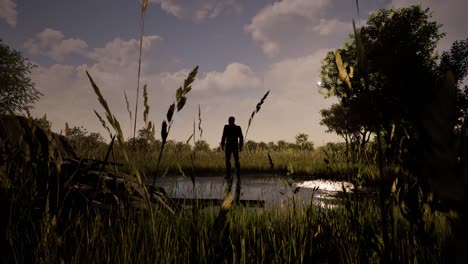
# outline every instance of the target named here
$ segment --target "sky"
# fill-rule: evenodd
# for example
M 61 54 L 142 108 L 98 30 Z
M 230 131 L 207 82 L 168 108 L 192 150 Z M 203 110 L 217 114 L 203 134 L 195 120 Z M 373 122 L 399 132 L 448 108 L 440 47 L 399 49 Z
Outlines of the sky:
M 149 119 L 156 124 L 157 137 L 169 106 L 175 99 L 176 90 L 194 67 L 199 65 L 199 71 L 184 109 L 175 114 L 169 140 L 186 141 L 192 133 L 194 120 L 198 129 L 198 110 L 200 106 L 203 132 L 202 136 L 213 148 L 219 145 L 223 127 L 229 116 L 234 116 L 245 133 L 250 115 L 263 95 L 270 89 L 270 94 L 259 112 L 255 115 L 246 139 L 267 142 L 282 140 L 293 142 L 297 133 L 305 133 L 316 146 L 341 140 L 338 136 L 326 132 L 326 127 L 320 125 L 320 110 L 328 107 L 337 100 L 325 97 L 318 92 L 320 66 L 326 52 L 341 47 L 352 31 L 352 18 L 362 25 L 370 13 L 380 8 L 403 7 L 419 3 L 433 12 L 433 19 L 443 24 L 442 31 L 448 35 L 438 45 L 438 52 L 448 50 L 454 41 L 468 38 L 468 3 L 464 0 L 359 0 L 359 16 L 354 0 L 150 0 L 145 13 L 137 129 L 143 127 L 143 110 L 142 85 L 147 84 L 150 108 Z M 135 111 L 141 20 L 141 3 L 137 0 L 90 0 L 70 1 L 48 0 L 0 0 L 0 37 L 4 43 L 19 51 L 37 65 L 30 76 L 38 90 L 44 95 L 35 105 L 32 115 L 40 118 L 46 114 L 55 132 L 64 130 L 66 121 L 71 126 L 84 126 L 89 132 L 100 132 L 104 137 L 108 136 L 93 111 L 104 113 L 85 73 L 89 72 L 96 82 L 122 127 L 126 138 L 131 138 L 133 125 L 126 107 L 124 91 L 128 97 L 133 118 Z M 201 136 L 197 130 L 197 139 Z

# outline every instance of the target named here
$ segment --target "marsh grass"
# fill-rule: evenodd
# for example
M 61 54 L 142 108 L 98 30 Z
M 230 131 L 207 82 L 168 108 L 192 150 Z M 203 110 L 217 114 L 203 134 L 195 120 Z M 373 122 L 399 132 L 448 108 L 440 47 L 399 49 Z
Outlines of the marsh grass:
M 47 218 L 39 225 L 41 235 L 29 239 L 40 240 L 32 256 L 21 254 L 26 248 L 17 247 L 17 262 L 27 262 L 31 259 L 40 263 L 132 263 L 187 263 L 195 252 L 198 263 L 211 263 L 215 260 L 237 263 L 311 263 L 342 262 L 346 263 L 367 262 L 379 263 L 381 247 L 381 228 L 377 220 L 380 214 L 378 205 L 371 201 L 363 201 L 358 208 L 363 214 L 355 215 L 345 207 L 329 210 L 311 206 L 303 207 L 294 207 L 289 203 L 277 208 L 252 209 L 238 206 L 232 207 L 226 217 L 227 226 L 223 228 L 219 246 L 212 240 L 214 224 L 220 210 L 216 207 L 209 207 L 194 214 L 189 210 L 183 210 L 174 215 L 156 211 L 130 209 L 123 211 L 104 212 L 91 209 L 62 215 L 61 219 Z M 416 259 L 426 263 L 437 262 L 441 246 L 450 232 L 446 227 L 446 217 L 442 215 L 432 215 L 429 227 L 433 226 L 431 244 L 427 245 L 415 237 L 408 222 L 400 214 L 395 213 L 394 233 L 390 235 L 392 239 L 391 252 L 400 263 L 412 262 Z M 14 230 L 12 240 L 15 245 L 27 245 L 24 240 L 24 231 Z M 192 229 L 197 230 L 197 236 L 192 235 Z
M 403 263 L 411 263 L 416 260 L 427 263 L 439 262 L 443 245 L 452 237 L 448 215 L 431 211 L 424 200 L 418 205 L 423 213 L 423 228 L 417 228 L 407 218 L 408 211 L 403 202 L 408 192 L 404 184 L 396 182 L 390 191 L 391 195 L 387 202 L 392 204 L 391 209 L 384 212 L 390 220 L 387 229 L 390 242 L 383 244 L 381 218 L 382 214 L 378 199 L 357 199 L 345 195 L 346 205 L 328 209 L 310 205 L 298 206 L 294 196 L 278 207 L 254 208 L 232 205 L 223 214 L 222 224 L 217 230 L 216 225 L 222 211 L 216 205 L 198 210 L 181 209 L 173 213 L 152 205 L 150 210 L 140 210 L 129 207 L 107 211 L 89 207 L 72 209 L 67 211 L 36 210 L 28 195 L 35 190 L 25 181 L 15 185 L 17 195 L 10 200 L 10 218 L 16 220 L 10 222 L 7 252 L 1 256 L 3 262 L 34 263 L 190 263 L 330 263 L 383 262 L 387 253 L 393 260 Z M 328 156 L 324 151 L 308 152 L 285 152 L 284 156 L 269 154 L 277 167 L 287 166 L 290 173 L 297 174 L 294 163 L 284 162 L 287 158 L 311 155 L 320 155 L 314 159 L 330 158 L 330 171 L 338 170 L 341 165 L 336 167 L 339 155 L 327 150 Z M 271 169 L 267 151 L 252 151 L 244 154 L 262 161 L 266 169 Z M 199 151 L 197 155 L 197 165 L 206 158 L 211 160 L 213 153 Z M 222 152 L 217 152 L 218 157 L 222 161 Z

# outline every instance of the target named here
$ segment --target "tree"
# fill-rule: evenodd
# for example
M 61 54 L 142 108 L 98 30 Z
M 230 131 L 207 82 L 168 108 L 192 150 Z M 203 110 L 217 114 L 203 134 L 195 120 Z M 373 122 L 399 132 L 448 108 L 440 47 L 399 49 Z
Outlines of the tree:
M 2 43 L 0 38 L 0 114 L 17 114 L 23 112 L 27 112 L 33 107 L 32 104 L 37 101 L 42 94 L 37 90 L 35 89 L 34 84 L 28 76 L 35 66 L 23 57 L 21 53 Z
M 450 51 L 443 52 L 439 68 L 441 76 L 448 70 L 452 71 L 456 80 L 457 92 L 457 106 L 458 114 L 466 119 L 468 116 L 468 84 L 462 87 L 462 83 L 468 74 L 468 38 L 465 40 L 459 40 L 454 42 L 451 47 Z
M 313 148 L 313 143 L 308 141 L 309 137 L 307 134 L 303 133 L 299 133 L 295 136 L 296 144 L 296 145 L 300 147 L 301 150 L 312 150 Z
M 397 153 L 402 139 L 405 135 L 411 138 L 416 137 L 418 123 L 428 98 L 433 95 L 434 84 L 437 80 L 437 58 L 435 51 L 435 47 L 444 34 L 439 32 L 441 25 L 430 20 L 431 15 L 428 9 L 423 10 L 420 6 L 412 6 L 407 8 L 395 9 L 382 9 L 370 15 L 366 25 L 356 31 L 355 35 L 351 35 L 342 48 L 334 52 L 329 52 L 323 62 L 321 70 L 321 90 L 328 96 L 334 95 L 338 97 L 342 106 L 350 111 L 345 118 L 348 122 L 347 126 L 358 126 L 363 127 L 373 132 L 382 131 L 387 145 L 393 147 Z M 349 118 L 354 115 L 360 118 Z M 332 111 L 326 114 L 334 114 Z
M 371 135 L 370 130 L 365 121 L 361 120 L 362 116 L 353 112 L 353 108 L 347 107 L 342 104 L 334 104 L 328 109 L 322 109 L 320 112 L 322 118 L 319 124 L 324 125 L 328 128 L 326 132 L 330 133 L 334 133 L 342 137 L 346 143 L 351 145 L 351 149 L 353 154 L 359 155 L 362 150 L 364 150 L 365 146 L 369 141 Z
M 211 149 L 210 148 L 209 144 L 204 140 L 199 140 L 195 142 L 195 147 L 193 148 L 197 151 L 206 152 L 210 152 Z
M 76 126 L 71 128 L 69 126 L 66 122 L 65 132 L 65 136 L 68 140 L 71 145 L 81 157 L 94 158 L 102 158 L 106 151 L 107 145 L 104 140 L 103 136 L 99 133 L 95 133 L 93 132 L 89 133 L 83 126 L 79 127 Z

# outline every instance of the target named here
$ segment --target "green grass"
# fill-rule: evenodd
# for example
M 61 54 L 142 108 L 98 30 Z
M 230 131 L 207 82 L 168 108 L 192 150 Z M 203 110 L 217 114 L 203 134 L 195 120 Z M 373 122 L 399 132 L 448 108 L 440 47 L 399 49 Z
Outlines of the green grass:
M 371 200 L 362 201 L 351 209 L 341 208 L 328 210 L 310 206 L 306 207 L 295 207 L 288 205 L 277 208 L 254 209 L 234 206 L 227 215 L 227 224 L 221 233 L 213 233 L 213 227 L 219 208 L 211 207 L 198 211 L 183 210 L 174 214 L 158 210 L 118 210 L 110 212 L 96 211 L 92 209 L 78 211 L 74 210 L 64 214 L 55 219 L 46 215 L 39 221 L 29 221 L 35 219 L 23 219 L 13 225 L 11 243 L 15 250 L 14 254 L 2 256 L 15 256 L 17 262 L 63 263 L 186 263 L 195 258 L 198 263 L 230 262 L 237 263 L 318 263 L 336 262 L 353 263 L 382 261 L 382 250 L 379 206 Z M 412 262 L 416 259 L 422 263 L 438 262 L 441 254 L 442 246 L 449 236 L 447 217 L 441 214 L 426 214 L 427 233 L 430 237 L 430 242 L 420 240 L 415 234 L 409 222 L 395 210 L 395 222 L 391 229 L 392 244 L 387 247 L 396 262 Z M 23 232 L 28 229 L 31 233 Z
M 303 150 L 290 148 L 279 150 L 260 149 L 256 150 L 245 150 L 240 153 L 241 170 L 243 174 L 253 174 L 288 175 L 294 177 L 308 177 L 312 178 L 357 180 L 369 184 L 373 184 L 379 180 L 377 168 L 373 159 L 349 164 L 344 157 L 344 150 L 335 150 L 326 145 L 313 150 Z M 180 174 L 180 169 L 187 174 L 192 171 L 191 157 L 194 153 L 187 144 L 179 143 L 165 147 L 165 152 L 160 162 L 159 176 L 165 172 L 171 175 Z M 213 175 L 223 175 L 225 171 L 225 163 L 224 152 L 219 150 L 211 150 L 209 151 L 195 151 L 195 158 L 193 166 L 196 176 Z M 151 176 L 155 174 L 159 147 L 151 147 L 146 151 L 137 151 L 128 150 L 129 155 L 144 175 Z M 94 148 L 88 150 L 84 149 L 78 153 L 81 157 L 104 159 L 107 147 L 103 146 L 101 150 Z M 117 148 L 115 148 L 115 161 L 125 164 L 125 160 Z M 125 166 L 119 169 L 129 173 L 131 169 Z M 273 163 L 273 169 L 270 164 L 269 153 Z M 113 162 L 113 156 L 109 159 Z

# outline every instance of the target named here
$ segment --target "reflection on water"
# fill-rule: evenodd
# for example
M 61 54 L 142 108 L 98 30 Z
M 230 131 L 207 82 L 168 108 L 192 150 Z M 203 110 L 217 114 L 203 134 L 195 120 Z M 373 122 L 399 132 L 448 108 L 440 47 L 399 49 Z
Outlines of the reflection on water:
M 353 185 L 348 182 L 319 180 L 299 181 L 289 181 L 285 178 L 249 175 L 241 177 L 242 183 L 240 191 L 240 200 L 261 200 L 265 201 L 266 206 L 277 206 L 293 199 L 303 204 L 310 204 L 311 200 L 314 205 L 325 207 L 334 207 L 340 202 L 337 196 L 345 188 L 347 192 L 353 193 Z M 222 177 L 197 177 L 195 181 L 195 194 L 197 198 L 223 199 L 227 188 L 229 187 L 229 182 Z M 164 188 L 169 195 L 174 198 L 194 198 L 194 191 L 190 178 L 182 176 L 172 176 L 170 177 L 163 177 L 156 179 L 156 185 Z M 232 183 L 232 188 L 236 190 L 237 180 L 235 176 Z

